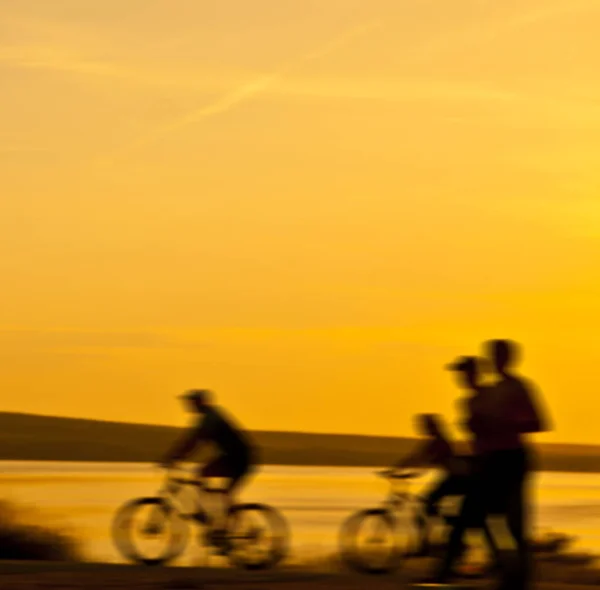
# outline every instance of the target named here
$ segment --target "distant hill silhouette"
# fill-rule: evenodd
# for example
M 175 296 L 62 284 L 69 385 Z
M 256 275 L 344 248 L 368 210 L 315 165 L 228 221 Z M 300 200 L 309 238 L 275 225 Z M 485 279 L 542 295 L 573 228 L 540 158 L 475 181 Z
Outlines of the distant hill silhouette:
M 165 451 L 181 432 L 177 427 L 147 425 L 0 412 L 0 460 L 23 460 L 153 462 L 161 458 Z M 409 451 L 418 442 L 415 438 L 263 431 L 254 431 L 252 436 L 261 449 L 261 457 L 264 464 L 295 465 L 366 466 L 385 466 Z M 587 445 L 547 444 L 538 446 L 540 469 L 554 471 L 600 472 L 600 446 Z

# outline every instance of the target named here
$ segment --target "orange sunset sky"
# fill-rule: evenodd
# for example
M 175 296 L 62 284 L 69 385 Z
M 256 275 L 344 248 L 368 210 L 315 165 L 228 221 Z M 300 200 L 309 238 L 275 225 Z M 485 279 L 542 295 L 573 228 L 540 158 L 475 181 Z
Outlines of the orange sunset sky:
M 214 387 L 221 401 L 250 428 L 395 435 L 413 434 L 411 415 L 420 411 L 440 411 L 455 421 L 458 388 L 441 367 L 459 353 L 477 353 L 482 339 L 509 336 L 525 344 L 524 372 L 536 381 L 552 413 L 556 429 L 541 440 L 599 443 L 600 381 L 600 3 L 574 0 L 210 0 L 0 0 L 0 162 L 1 194 L 0 388 L 3 410 L 181 425 L 186 419 L 174 396 L 187 387 Z

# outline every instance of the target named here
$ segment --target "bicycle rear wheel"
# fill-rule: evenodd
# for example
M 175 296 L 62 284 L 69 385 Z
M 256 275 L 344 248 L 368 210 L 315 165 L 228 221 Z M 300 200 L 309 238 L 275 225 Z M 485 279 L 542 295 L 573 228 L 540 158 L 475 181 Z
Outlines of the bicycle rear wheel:
M 233 506 L 229 514 L 228 531 L 228 538 L 229 544 L 228 559 L 235 566 L 249 570 L 262 570 L 274 567 L 286 557 L 289 549 L 290 532 L 286 521 L 282 514 L 272 507 L 262 504 L 253 503 Z
M 380 574 L 392 572 L 400 566 L 405 549 L 398 533 L 396 520 L 388 510 L 382 509 L 366 509 L 358 512 L 350 516 L 343 524 L 340 531 L 340 538 L 341 560 L 350 568 L 361 573 Z
M 124 557 L 132 562 L 147 565 L 164 565 L 174 560 L 182 553 L 186 546 L 189 534 L 188 526 L 172 507 L 164 499 L 156 497 L 135 499 L 127 503 L 118 510 L 112 524 L 112 538 L 117 548 Z M 142 540 L 153 541 L 157 547 L 142 547 Z

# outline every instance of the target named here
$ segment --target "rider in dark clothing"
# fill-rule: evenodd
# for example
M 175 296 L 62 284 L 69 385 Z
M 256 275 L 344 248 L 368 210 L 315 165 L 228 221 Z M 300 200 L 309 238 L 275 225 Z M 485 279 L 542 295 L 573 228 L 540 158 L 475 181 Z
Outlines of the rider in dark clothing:
M 423 414 L 418 416 L 418 427 L 427 437 L 423 444 L 407 457 L 397 463 L 394 468 L 401 468 L 427 466 L 436 468 L 441 471 L 441 475 L 424 494 L 424 503 L 426 514 L 430 517 L 439 514 L 439 504 L 441 500 L 449 496 L 464 496 L 469 488 L 474 464 L 473 455 L 460 455 L 456 453 L 444 430 L 441 420 L 438 416 L 431 414 Z M 474 528 L 481 528 L 492 554 L 496 555 L 497 549 L 485 522 L 473 522 Z M 420 549 L 418 553 L 427 554 L 429 549 L 429 525 L 425 525 L 421 533 Z M 461 552 L 466 548 L 463 543 Z M 465 367 L 470 367 L 470 360 Z
M 442 478 L 435 481 L 434 485 L 425 495 L 425 506 L 429 515 L 437 514 L 437 505 L 442 498 L 454 493 L 461 494 L 463 480 L 468 476 L 469 470 L 468 458 L 457 455 L 446 434 L 443 430 L 440 418 L 432 414 L 422 414 L 417 417 L 417 426 L 426 437 L 425 441 L 411 454 L 397 463 L 394 468 L 403 468 L 424 466 L 437 468 L 442 471 Z
M 185 435 L 169 452 L 161 465 L 165 467 L 169 467 L 191 454 L 199 443 L 210 443 L 218 448 L 218 455 L 205 464 L 199 471 L 199 475 L 204 478 L 224 478 L 229 481 L 224 491 L 224 519 L 232 504 L 233 491 L 237 489 L 242 479 L 250 473 L 256 463 L 255 452 L 253 446 L 245 433 L 221 410 L 210 403 L 211 393 L 206 390 L 191 390 L 180 396 L 192 412 L 200 415 L 200 422 L 190 429 Z M 214 526 L 216 533 L 222 533 L 225 527 L 224 523 Z
M 220 452 L 216 458 L 205 464 L 201 471 L 202 477 L 224 477 L 229 479 L 228 491 L 230 493 L 236 488 L 240 481 L 249 471 L 253 463 L 253 449 L 246 435 L 233 425 L 230 419 L 226 418 L 222 411 L 213 406 L 204 407 L 204 415 L 198 426 L 193 430 L 191 436 L 196 442 L 210 442 L 217 446 Z

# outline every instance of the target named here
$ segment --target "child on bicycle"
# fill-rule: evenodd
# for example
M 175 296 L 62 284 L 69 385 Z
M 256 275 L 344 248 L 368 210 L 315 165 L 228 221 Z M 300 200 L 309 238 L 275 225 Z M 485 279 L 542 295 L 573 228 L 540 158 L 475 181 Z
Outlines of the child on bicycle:
M 438 479 L 424 496 L 425 511 L 428 517 L 437 516 L 439 512 L 438 507 L 441 500 L 449 496 L 465 496 L 469 489 L 474 469 L 474 457 L 470 455 L 460 455 L 456 453 L 445 432 L 439 416 L 431 414 L 417 415 L 417 426 L 421 432 L 427 436 L 425 442 L 406 458 L 400 461 L 395 465 L 395 469 L 426 466 L 438 468 L 443 471 L 443 475 Z M 485 522 L 472 522 L 473 526 L 482 530 L 494 560 L 497 560 L 498 551 L 494 540 Z M 429 546 L 429 527 L 426 521 L 421 526 L 421 543 L 417 555 L 427 554 Z M 460 368 L 470 370 L 474 361 L 467 359 Z M 466 549 L 465 543 L 461 543 L 460 554 Z M 467 403 L 472 402 L 472 397 Z
M 417 428 L 428 438 L 407 457 L 395 464 L 394 469 L 402 469 L 412 467 L 432 467 L 442 469 L 444 474 L 425 495 L 425 504 L 427 515 L 432 516 L 438 513 L 437 507 L 441 499 L 450 495 L 462 495 L 465 491 L 470 471 L 469 457 L 457 455 L 444 430 L 440 417 L 433 414 L 422 414 L 417 416 Z

